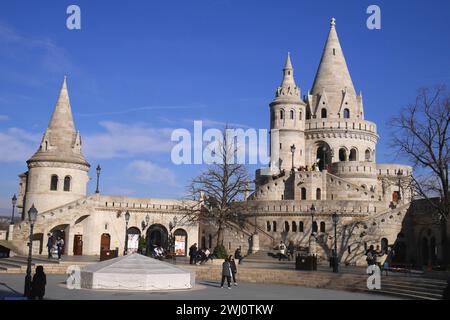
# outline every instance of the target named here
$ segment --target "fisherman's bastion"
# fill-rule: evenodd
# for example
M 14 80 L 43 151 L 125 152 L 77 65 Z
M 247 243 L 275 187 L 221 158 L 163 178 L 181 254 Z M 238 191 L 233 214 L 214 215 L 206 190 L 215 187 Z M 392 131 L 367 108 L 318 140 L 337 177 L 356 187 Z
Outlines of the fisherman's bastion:
M 229 222 L 226 227 L 223 244 L 230 253 L 240 246 L 244 254 L 272 250 L 282 241 L 318 255 L 320 261 L 327 261 L 331 257 L 335 239 L 332 214 L 337 213 L 337 246 L 341 264 L 354 265 L 365 265 L 365 250 L 372 245 L 394 261 L 405 262 L 409 250 L 415 250 L 419 243 L 407 243 L 410 239 L 421 239 L 422 235 L 405 232 L 404 219 L 411 205 L 412 193 L 409 184 L 412 168 L 402 164 L 380 164 L 375 160 L 379 137 L 376 124 L 365 119 L 362 93 L 356 92 L 337 34 L 333 18 L 312 89 L 303 95 L 289 54 L 285 63 L 281 85 L 275 90 L 275 98 L 269 105 L 271 142 L 270 146 L 271 166 L 256 171 L 253 191 L 246 199 L 252 210 L 242 226 Z M 165 247 L 172 232 L 176 238 L 179 255 L 186 255 L 191 244 L 198 243 L 199 247 L 214 248 L 216 244 L 216 230 L 214 225 L 186 223 L 183 219 L 183 200 L 173 199 L 138 198 L 105 195 L 100 192 L 86 194 L 90 168 L 95 180 L 95 166 L 91 167 L 82 152 L 82 139 L 74 124 L 67 83 L 65 78 L 50 121 L 36 152 L 27 162 L 28 171 L 19 175 L 18 206 L 23 218 L 11 228 L 7 243 L 11 250 L 19 254 L 26 254 L 30 226 L 26 214 L 33 205 L 39 212 L 34 228 L 33 248 L 34 254 L 45 253 L 49 233 L 64 238 L 66 255 L 100 255 L 102 251 L 118 248 L 120 254 L 125 248 L 125 229 L 129 234 L 128 251 L 137 251 L 140 238 L 145 237 L 147 246 L 158 243 Z M 438 247 L 434 249 L 438 257 L 443 254 Z M 130 218 L 127 225 L 124 217 L 128 211 Z

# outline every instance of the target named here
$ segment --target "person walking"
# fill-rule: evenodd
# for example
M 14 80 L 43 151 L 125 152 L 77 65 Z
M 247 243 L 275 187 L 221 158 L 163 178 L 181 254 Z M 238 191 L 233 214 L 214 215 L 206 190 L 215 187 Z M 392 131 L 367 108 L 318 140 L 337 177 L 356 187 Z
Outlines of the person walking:
M 52 233 L 48 233 L 48 239 L 47 243 L 48 253 L 48 259 L 51 259 L 52 258 L 52 254 L 53 244 L 54 246 L 53 242 L 54 240 L 52 235 L 50 234 Z
M 229 259 L 232 275 L 233 282 L 236 287 L 238 285 L 236 280 L 237 268 L 235 261 L 232 256 L 231 254 L 228 259 Z
M 228 258 L 226 258 L 223 263 L 222 266 L 222 276 L 221 283 L 221 287 L 222 289 L 226 278 L 227 281 L 228 287 L 228 289 L 231 289 L 231 282 L 232 272 L 230 263 Z
M 46 276 L 43 266 L 36 266 L 36 271 L 32 279 L 31 288 L 31 299 L 35 300 L 36 298 L 42 301 L 45 294 L 46 278 Z
M 366 259 L 368 266 L 370 266 L 376 264 L 376 256 L 377 254 L 375 250 L 373 245 L 370 245 L 370 246 L 366 253 L 367 258 Z
M 195 263 L 195 259 L 196 259 L 198 248 L 197 250 L 197 245 L 195 242 L 189 249 L 190 265 L 191 263 L 191 265 Z
M 279 247 L 279 261 L 281 261 L 281 260 L 286 258 L 285 254 L 286 248 L 285 244 L 281 240 Z
M 294 245 L 292 241 L 290 241 L 288 247 L 287 246 L 288 256 L 288 260 L 290 260 L 294 258 L 294 255 L 295 249 Z
M 64 251 L 64 240 L 62 238 L 58 237 L 57 246 L 58 256 L 58 260 L 61 260 L 61 257 Z

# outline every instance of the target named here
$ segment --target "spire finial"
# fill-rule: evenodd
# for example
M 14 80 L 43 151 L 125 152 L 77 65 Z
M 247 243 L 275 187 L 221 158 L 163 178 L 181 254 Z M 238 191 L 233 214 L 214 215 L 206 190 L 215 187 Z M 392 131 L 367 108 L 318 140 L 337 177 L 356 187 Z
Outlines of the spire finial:
M 336 19 L 333 17 L 332 16 L 330 23 L 330 25 L 332 28 L 335 27 L 336 23 Z
M 284 70 L 289 69 L 293 69 L 292 63 L 291 61 L 290 52 L 288 52 L 286 61 L 285 65 Z

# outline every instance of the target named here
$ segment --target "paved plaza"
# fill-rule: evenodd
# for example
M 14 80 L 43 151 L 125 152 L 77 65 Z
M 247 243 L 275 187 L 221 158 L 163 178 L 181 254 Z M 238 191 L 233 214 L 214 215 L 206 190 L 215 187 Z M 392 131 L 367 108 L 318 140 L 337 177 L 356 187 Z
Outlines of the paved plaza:
M 220 288 L 219 282 L 207 281 L 199 281 L 196 285 L 194 289 L 181 291 L 161 292 L 147 292 L 149 293 L 88 290 L 83 289 L 79 290 L 70 290 L 65 287 L 65 275 L 47 275 L 46 299 L 57 300 L 168 300 L 260 300 L 268 299 L 275 300 L 379 300 L 387 299 L 392 300 L 397 298 L 387 296 L 322 289 L 306 288 L 297 286 L 262 284 L 241 283 L 237 286 L 233 286 L 231 290 L 224 288 Z M 12 297 L 19 297 L 23 289 L 24 279 L 24 275 L 19 275 L 15 274 L 11 275 L 2 274 L 0 277 L 0 299 Z

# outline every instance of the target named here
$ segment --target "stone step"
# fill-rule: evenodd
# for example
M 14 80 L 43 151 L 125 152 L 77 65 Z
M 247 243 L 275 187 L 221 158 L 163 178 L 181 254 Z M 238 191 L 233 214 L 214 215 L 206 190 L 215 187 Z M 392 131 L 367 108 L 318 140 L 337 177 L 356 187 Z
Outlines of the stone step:
M 33 256 L 32 259 L 32 263 L 43 264 L 41 263 L 50 264 L 59 264 L 60 262 L 60 261 L 53 259 L 49 259 L 38 257 Z M 8 258 L 6 259 L 12 259 L 18 261 L 25 261 L 27 264 L 28 258 L 29 257 L 25 256 L 16 255 L 16 256 Z
M 438 300 L 441 298 L 435 299 L 437 298 L 432 298 L 419 294 L 421 293 L 417 294 L 411 292 L 409 293 L 401 292 L 397 292 L 382 290 L 374 290 L 364 289 L 366 290 L 362 290 L 362 292 L 373 294 L 389 295 L 392 296 L 409 299 L 416 300 Z
M 3 258 L 0 262 L 0 266 L 1 266 L 7 269 L 10 268 L 17 268 L 15 269 L 19 268 L 19 269 L 23 266 L 20 264 L 13 263 L 11 262 L 3 261 Z
M 413 282 L 409 281 L 383 281 L 382 279 L 382 285 L 386 285 L 403 287 L 407 287 L 420 288 L 426 290 L 426 289 L 435 290 L 435 289 L 442 290 L 446 287 L 446 283 L 431 283 L 420 281 Z
M 383 290 L 396 291 L 404 291 L 419 292 L 425 295 L 436 295 L 441 296 L 442 292 L 443 292 L 444 288 L 420 288 L 413 286 L 404 286 L 388 284 L 382 284 L 382 286 L 381 286 Z

